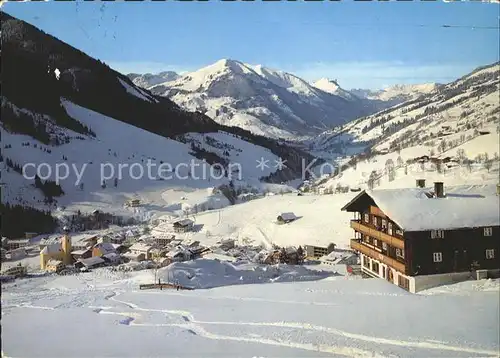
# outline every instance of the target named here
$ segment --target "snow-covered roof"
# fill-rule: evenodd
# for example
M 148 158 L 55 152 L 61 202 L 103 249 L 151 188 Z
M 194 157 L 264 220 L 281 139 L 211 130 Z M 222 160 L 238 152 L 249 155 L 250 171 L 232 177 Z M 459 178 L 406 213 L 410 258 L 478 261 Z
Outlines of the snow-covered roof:
M 60 243 L 54 243 L 49 245 L 48 245 L 42 249 L 40 253 L 43 254 L 49 254 L 56 253 L 60 251 L 62 251 L 62 247 Z
M 181 253 L 185 256 L 189 257 L 191 254 L 191 253 L 187 248 L 180 246 L 179 246 L 174 249 L 175 250 L 169 251 L 166 255 L 166 257 L 173 258 L 177 255 Z
M 152 245 L 148 245 L 143 243 L 134 243 L 130 248 L 131 251 L 145 252 L 150 251 L 153 247 Z
M 90 251 L 89 249 L 84 249 L 86 250 L 76 250 L 71 252 L 72 255 L 82 255 Z
M 296 218 L 295 214 L 292 212 L 284 212 L 286 213 L 282 213 L 278 216 L 283 220 L 295 220 Z
M 136 259 L 142 255 L 145 255 L 142 253 L 136 253 L 128 252 L 122 255 L 123 256 L 127 258 L 134 259 Z
M 111 252 L 109 253 L 108 253 L 102 256 L 104 258 L 111 260 L 115 260 L 119 259 L 120 256 L 117 253 Z
M 154 239 L 166 239 L 173 240 L 175 237 L 175 235 L 170 233 L 160 232 L 154 232 Z
M 92 257 L 84 259 L 79 259 L 78 261 L 80 262 L 84 265 L 88 267 L 103 263 L 104 263 L 104 260 L 100 257 L 99 257 L 96 256 Z
M 422 231 L 438 229 L 446 230 L 462 228 L 477 227 L 500 226 L 500 198 L 496 193 L 496 185 L 463 186 L 445 187 L 445 198 L 429 198 L 427 195 L 432 189 L 413 188 L 365 191 L 382 211 L 405 231 Z
M 178 220 L 173 223 L 174 225 L 185 226 L 192 225 L 194 223 L 193 220 L 189 219 L 181 219 L 183 220 Z
M 58 260 L 50 259 L 52 260 L 48 260 L 47 263 L 47 265 L 56 266 L 57 266 L 63 263 L 62 261 Z
M 99 243 L 94 246 L 96 248 L 100 249 L 102 252 L 107 253 L 115 252 L 116 250 L 114 245 L 110 243 L 108 243 L 102 242 L 104 243 Z

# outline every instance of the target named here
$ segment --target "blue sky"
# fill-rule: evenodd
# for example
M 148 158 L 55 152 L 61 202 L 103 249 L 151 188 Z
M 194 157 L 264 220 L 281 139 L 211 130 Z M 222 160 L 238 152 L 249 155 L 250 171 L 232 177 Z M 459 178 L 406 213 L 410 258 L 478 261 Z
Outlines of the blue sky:
M 355 2 L 347 0 L 340 2 L 223 2 L 212 0 L 207 2 L 81 2 L 10 2 L 3 5 L 3 10 L 36 26 L 94 57 L 102 60 L 121 72 L 156 72 L 167 70 L 182 72 L 195 70 L 225 57 L 291 72 L 311 81 L 324 77 L 337 79 L 343 88 L 378 88 L 398 83 L 448 82 L 479 66 L 499 61 L 499 30 L 471 27 L 498 26 L 500 4 L 473 2 L 448 3 L 442 2 Z M 466 28 L 442 28 L 441 25 L 458 25 Z

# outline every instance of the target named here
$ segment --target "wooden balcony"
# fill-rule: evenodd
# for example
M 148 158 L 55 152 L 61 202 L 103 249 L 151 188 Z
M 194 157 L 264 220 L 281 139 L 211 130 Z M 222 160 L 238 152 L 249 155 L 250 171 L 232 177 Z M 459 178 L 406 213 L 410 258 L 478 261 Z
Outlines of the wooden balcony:
M 386 243 L 396 248 L 404 250 L 404 240 L 395 237 L 367 226 L 356 220 L 352 220 L 350 225 L 354 230 Z
M 354 250 L 361 252 L 361 253 L 379 261 L 387 265 L 404 274 L 406 274 L 406 269 L 404 264 L 381 253 L 363 244 L 360 240 L 352 239 L 350 243 L 351 248 Z

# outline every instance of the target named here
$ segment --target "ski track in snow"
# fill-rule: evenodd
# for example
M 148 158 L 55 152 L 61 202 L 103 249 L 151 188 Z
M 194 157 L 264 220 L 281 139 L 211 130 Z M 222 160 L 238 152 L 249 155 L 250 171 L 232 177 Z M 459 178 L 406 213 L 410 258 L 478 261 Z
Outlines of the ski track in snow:
M 448 345 L 443 342 L 433 340 L 419 341 L 407 341 L 363 335 L 344 331 L 334 328 L 299 322 L 251 322 L 229 321 L 198 321 L 190 311 L 144 308 L 132 302 L 117 299 L 123 292 L 135 294 L 139 291 L 120 291 L 108 292 L 103 299 L 127 306 L 132 312 L 115 312 L 110 310 L 118 308 L 111 306 L 97 306 L 87 305 L 76 296 L 71 301 L 52 307 L 47 307 L 25 303 L 9 305 L 2 308 L 26 308 L 48 310 L 57 310 L 74 306 L 91 308 L 96 314 L 115 315 L 123 317 L 119 324 L 130 326 L 153 327 L 176 327 L 184 329 L 188 333 L 208 339 L 246 342 L 300 349 L 350 357 L 391 357 L 396 355 L 382 355 L 378 353 L 357 348 L 331 345 L 295 342 L 257 337 L 254 333 L 247 336 L 229 336 L 210 332 L 202 326 L 204 325 L 269 327 L 288 328 L 306 331 L 315 331 L 334 335 L 358 341 L 379 345 L 385 345 L 409 348 L 430 349 L 453 352 L 477 354 L 488 356 L 499 356 L 495 351 Z M 231 299 L 249 301 L 332 306 L 339 306 L 331 303 L 319 303 L 296 301 L 282 301 L 260 298 L 219 296 L 215 297 L 195 296 L 201 299 Z M 149 323 L 140 321 L 142 317 L 140 312 L 150 312 L 178 316 L 182 323 Z M 162 292 L 161 294 L 172 295 L 183 295 L 182 293 L 172 292 Z M 94 286 L 88 285 L 87 290 L 96 291 Z M 146 294 L 160 294 L 150 292 Z
M 201 325 L 205 324 L 216 325 L 261 326 L 289 328 L 307 330 L 320 331 L 357 340 L 373 343 L 407 347 L 431 349 L 480 354 L 496 356 L 496 352 L 485 350 L 481 350 L 464 347 L 451 346 L 434 341 L 413 342 L 409 341 L 394 340 L 346 332 L 333 328 L 305 323 L 287 322 L 242 322 L 220 321 L 197 321 L 189 311 L 153 309 L 142 308 L 135 304 L 130 302 L 120 300 L 116 298 L 119 294 L 118 293 L 109 299 L 123 304 L 138 311 L 166 313 L 169 314 L 180 315 L 182 319 L 189 323 L 183 324 L 159 324 L 139 323 L 135 322 L 137 316 L 132 313 L 118 313 L 101 311 L 100 314 L 112 314 L 123 315 L 129 318 L 135 318 L 128 325 L 160 327 L 165 326 L 189 328 L 197 334 L 206 338 L 214 339 L 243 341 L 284 346 L 328 353 L 340 354 L 351 357 L 374 356 L 372 352 L 365 351 L 360 349 L 343 347 L 295 343 L 291 342 L 283 342 L 267 339 L 261 339 L 245 337 L 239 337 L 216 335 L 205 330 Z

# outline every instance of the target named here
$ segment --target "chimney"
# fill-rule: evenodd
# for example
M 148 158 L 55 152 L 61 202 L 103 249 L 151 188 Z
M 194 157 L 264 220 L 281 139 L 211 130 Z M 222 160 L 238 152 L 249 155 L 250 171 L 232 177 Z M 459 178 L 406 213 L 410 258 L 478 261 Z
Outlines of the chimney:
M 425 186 L 425 179 L 417 179 L 416 182 L 416 187 L 419 188 L 424 188 Z
M 434 194 L 436 198 L 443 198 L 444 196 L 444 186 L 443 182 L 434 182 Z

